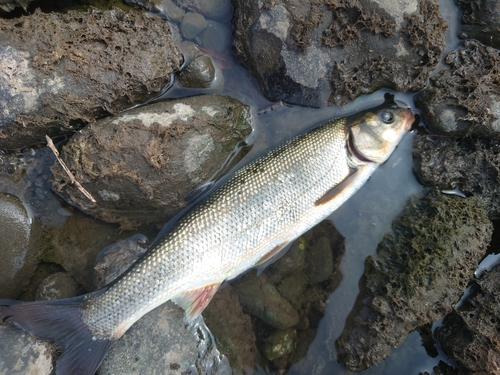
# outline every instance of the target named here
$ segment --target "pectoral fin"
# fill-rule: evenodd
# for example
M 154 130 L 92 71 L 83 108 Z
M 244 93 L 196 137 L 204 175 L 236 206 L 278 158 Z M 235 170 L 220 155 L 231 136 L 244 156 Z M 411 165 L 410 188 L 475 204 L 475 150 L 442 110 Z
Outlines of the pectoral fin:
M 328 191 L 314 203 L 315 206 L 319 206 L 327 203 L 334 199 L 342 193 L 345 189 L 351 185 L 353 181 L 356 177 L 358 173 L 359 169 L 357 169 L 337 185 Z
M 190 290 L 183 293 L 172 299 L 172 301 L 182 307 L 185 311 L 187 321 L 191 322 L 193 320 L 199 315 L 200 315 L 209 303 L 217 291 L 221 283 L 216 284 L 208 285 L 204 287 L 197 289 Z

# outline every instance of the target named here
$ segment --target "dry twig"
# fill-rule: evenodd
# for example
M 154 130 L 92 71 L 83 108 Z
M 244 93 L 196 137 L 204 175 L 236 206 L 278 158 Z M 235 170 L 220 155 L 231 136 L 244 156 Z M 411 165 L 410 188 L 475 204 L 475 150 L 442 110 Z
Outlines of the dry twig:
M 96 203 L 96 201 L 93 197 L 76 179 L 72 173 L 61 158 L 59 157 L 59 153 L 52 140 L 49 136 L 46 135 L 47 145 L 52 151 L 56 157 L 59 163 L 70 179 L 70 183 L 72 184 L 86 196 L 91 202 Z

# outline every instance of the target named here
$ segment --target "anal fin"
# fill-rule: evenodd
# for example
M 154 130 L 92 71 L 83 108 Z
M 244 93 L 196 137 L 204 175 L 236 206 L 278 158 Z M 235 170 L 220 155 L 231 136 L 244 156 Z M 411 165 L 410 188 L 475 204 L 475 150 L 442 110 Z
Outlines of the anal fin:
M 209 303 L 217 291 L 221 283 L 215 283 L 217 284 L 208 285 L 204 287 L 187 291 L 171 299 L 173 302 L 182 307 L 185 311 L 187 321 L 190 322 L 200 315 Z

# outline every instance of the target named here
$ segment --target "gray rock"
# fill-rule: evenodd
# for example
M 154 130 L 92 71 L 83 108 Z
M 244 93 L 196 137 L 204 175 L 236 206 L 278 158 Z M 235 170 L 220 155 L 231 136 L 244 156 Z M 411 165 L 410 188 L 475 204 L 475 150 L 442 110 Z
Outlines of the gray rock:
M 500 35 L 498 31 L 500 30 L 500 3 L 496 0 L 483 0 L 479 1 L 467 0 L 459 0 L 458 3 L 463 12 L 461 19 L 463 25 L 461 28 L 464 37 L 469 38 L 476 39 L 485 44 L 498 49 L 500 48 Z
M 423 184 L 436 187 L 444 191 L 457 194 L 474 195 L 481 200 L 487 211 L 490 218 L 495 220 L 500 218 L 500 177 L 498 173 L 500 166 L 500 148 L 496 139 L 486 140 L 474 140 L 470 138 L 459 140 L 442 137 L 434 137 L 423 134 L 416 137 L 414 145 L 415 173 Z
M 147 241 L 147 237 L 139 234 L 124 240 L 119 241 L 102 249 L 99 253 L 96 260 L 96 264 L 94 268 L 93 281 L 95 289 L 99 289 L 109 284 L 124 272 L 147 251 L 147 247 L 145 245 Z
M 185 39 L 193 39 L 201 33 L 207 26 L 207 21 L 204 16 L 198 13 L 188 12 L 184 17 L 180 25 L 180 31 L 182 35 Z
M 125 13 L 118 9 L 103 12 L 93 9 L 86 12 L 74 11 L 48 14 L 38 11 L 28 16 L 14 19 L 0 19 L 0 111 L 0 148 L 13 149 L 44 141 L 45 134 L 52 135 L 65 131 L 76 130 L 100 117 L 117 113 L 126 108 L 157 95 L 169 81 L 171 73 L 179 68 L 182 61 L 181 53 L 173 42 L 168 22 L 133 11 Z
M 220 352 L 228 357 L 232 369 L 238 371 L 254 367 L 257 350 L 256 345 L 256 338 L 252 328 L 252 322 L 250 316 L 244 313 L 235 291 L 229 284 L 220 289 L 216 294 L 203 313 L 204 320 L 216 339 L 217 344 L 217 348 Z
M 221 23 L 214 21 L 208 21 L 207 27 L 204 30 L 195 40 L 203 47 L 209 50 L 213 50 L 217 52 L 223 52 L 231 48 L 232 40 L 232 34 L 230 29 L 225 25 Z
M 77 295 L 79 287 L 73 277 L 65 272 L 59 272 L 49 276 L 42 281 L 37 290 L 35 298 L 37 300 L 50 300 L 74 297 Z
M 188 8 L 196 10 L 208 18 L 218 20 L 223 20 L 227 18 L 232 10 L 231 0 L 187 0 L 183 1 L 183 5 Z
M 193 334 L 185 328 L 183 321 L 184 311 L 172 303 L 168 302 L 157 308 L 143 317 L 126 332 L 109 352 L 98 371 L 99 375 L 108 375 L 125 374 L 136 375 L 145 374 L 158 375 L 162 374 L 179 375 L 192 372 L 198 360 L 198 344 Z
M 6 325 L 0 325 L 0 374 L 11 375 L 48 375 L 53 374 L 53 358 L 56 354 L 57 350 L 56 346 L 46 341 L 40 340 L 12 326 Z
M 282 330 L 292 327 L 299 323 L 299 316 L 297 310 L 284 298 L 280 295 L 275 286 L 268 282 L 264 274 L 257 277 L 256 272 L 248 272 L 237 281 L 234 286 L 244 310 L 250 314 L 257 317 L 272 327 Z
M 236 144 L 251 132 L 249 108 L 238 101 L 227 97 L 207 95 L 162 102 L 130 110 L 85 129 L 71 139 L 63 148 L 61 156 L 77 179 L 93 196 L 98 203 L 94 204 L 69 182 L 68 177 L 59 165 L 53 165 L 53 189 L 71 202 L 94 216 L 109 222 L 119 222 L 125 230 L 148 224 L 163 224 L 186 204 L 184 197 L 193 189 L 212 178 L 229 156 L 233 154 Z
M 415 102 L 422 110 L 422 114 L 425 124 L 431 131 L 460 136 L 472 135 L 486 137 L 497 136 L 500 132 L 500 72 L 498 68 L 500 64 L 500 57 L 495 49 L 481 45 L 476 41 L 464 41 L 462 47 L 447 54 L 444 62 L 451 68 L 440 72 L 431 78 L 428 86 L 416 96 Z
M 496 266 L 489 272 L 485 272 L 482 277 L 471 284 L 454 311 L 445 317 L 441 325 L 436 331 L 436 335 L 444 352 L 458 364 L 463 373 L 479 375 L 484 374 L 500 374 L 500 339 L 498 335 L 498 321 L 500 314 L 500 266 Z
M 253 1 L 235 2 L 235 36 L 234 49 L 239 57 L 250 69 L 259 82 L 264 95 L 271 100 L 311 106 L 322 106 L 333 103 L 344 104 L 363 94 L 370 93 L 381 87 L 386 87 L 401 91 L 411 91 L 423 88 L 430 73 L 439 61 L 444 45 L 445 21 L 440 17 L 438 4 L 435 0 L 402 1 L 377 0 L 319 1 L 308 0 L 300 2 L 289 0 L 277 2 Z
M 16 197 L 12 195 L 0 193 L 0 249 L 2 249 L 2 260 L 0 263 L 0 298 L 5 298 L 16 299 L 27 285 L 32 274 L 36 268 L 37 264 L 37 260 L 40 250 L 39 244 L 40 238 L 40 232 L 39 221 L 31 218 L 22 202 Z
M 203 55 L 196 58 L 187 65 L 178 75 L 178 80 L 181 85 L 188 88 L 207 88 L 211 85 L 215 78 L 216 71 L 212 60 L 209 56 Z
M 336 342 L 338 358 L 350 371 L 359 372 L 382 361 L 396 347 L 403 342 L 407 335 L 418 327 L 431 324 L 450 312 L 473 276 L 474 269 L 485 253 L 491 238 L 493 226 L 478 198 L 451 197 L 432 190 L 424 199 L 414 198 L 409 200 L 401 217 L 393 223 L 393 233 L 386 235 L 377 248 L 377 256 L 366 260 L 364 274 L 360 282 L 360 292 L 342 333 Z

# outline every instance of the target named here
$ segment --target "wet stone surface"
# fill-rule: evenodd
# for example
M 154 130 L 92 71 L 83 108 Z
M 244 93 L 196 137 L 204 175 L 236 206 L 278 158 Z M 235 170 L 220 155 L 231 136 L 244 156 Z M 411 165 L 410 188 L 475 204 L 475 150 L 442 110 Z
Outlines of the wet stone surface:
M 436 75 L 430 78 L 430 84 L 416 96 L 415 100 L 417 104 L 423 111 L 422 115 L 426 125 L 431 131 L 450 134 L 456 136 L 470 135 L 487 137 L 496 136 L 500 133 L 500 63 L 500 56 L 497 50 L 483 45 L 476 41 L 469 40 L 464 42 L 460 49 L 449 52 L 444 61 L 451 69 L 441 71 Z
M 380 362 L 389 355 L 391 349 L 401 344 L 409 333 L 417 328 L 434 322 L 449 312 L 460 298 L 469 281 L 473 279 L 473 271 L 485 253 L 491 237 L 493 227 L 480 201 L 476 198 L 451 197 L 432 190 L 424 199 L 413 198 L 408 202 L 402 216 L 393 223 L 393 234 L 387 234 L 377 249 L 377 256 L 366 260 L 364 274 L 360 282 L 360 292 L 340 337 L 336 342 L 339 360 L 351 371 L 358 372 Z
M 500 339 L 498 333 L 500 325 L 499 321 L 500 313 L 500 266 L 496 266 L 489 272 L 485 272 L 481 278 L 472 283 L 462 301 L 453 312 L 446 316 L 437 332 L 437 337 L 443 350 L 458 364 L 463 374 L 500 374 Z
M 92 195 L 96 201 L 95 205 L 70 183 L 68 176 L 58 164 L 54 165 L 52 181 L 54 190 L 65 197 L 68 201 L 94 216 L 108 222 L 118 222 L 124 230 L 150 224 L 162 225 L 187 204 L 184 199 L 194 188 L 214 177 L 226 160 L 233 154 L 236 144 L 251 132 L 249 108 L 238 101 L 228 97 L 206 95 L 156 103 L 124 112 L 118 116 L 100 121 L 78 133 L 63 147 L 61 156 L 77 179 Z
M 485 44 L 498 49 L 500 48 L 500 33 L 498 32 L 500 28 L 500 3 L 495 0 L 459 0 L 458 3 L 463 12 L 461 19 L 462 26 L 461 28 L 463 37 L 472 39 L 476 39 Z
M 254 271 L 250 271 L 232 283 L 244 312 L 252 316 L 252 326 L 259 352 L 256 362 L 263 367 L 268 367 L 278 371 L 285 370 L 302 359 L 314 337 L 319 323 L 325 312 L 325 301 L 329 294 L 337 287 L 341 280 L 340 261 L 345 250 L 344 239 L 330 222 L 325 221 L 303 235 L 293 243 L 285 255 L 269 266 L 259 275 Z M 214 332 L 217 339 L 221 340 L 224 334 L 218 335 Z M 311 271 L 313 265 L 319 266 L 314 272 Z M 208 309 L 214 314 L 216 310 L 209 306 Z M 211 328 L 210 320 L 206 323 Z
M 118 9 L 103 11 L 92 9 L 85 14 L 75 11 L 47 14 L 38 10 L 28 16 L 17 19 L 0 19 L 0 148 L 14 149 L 44 141 L 44 134 L 53 135 L 63 131 L 76 130 L 100 117 L 113 114 L 158 94 L 169 81 L 171 73 L 178 69 L 182 62 L 182 55 L 172 40 L 169 26 L 166 21 L 133 11 L 125 13 Z
M 452 138 L 424 135 L 416 135 L 414 147 L 415 171 L 420 180 L 424 185 L 436 187 L 443 190 L 456 190 L 457 194 L 473 195 L 481 200 L 491 218 L 496 219 L 500 217 L 500 177 L 499 173 L 500 167 L 500 145 L 497 139 L 483 140 L 476 140 L 469 138 L 459 140 Z
M 234 49 L 237 55 L 250 69 L 259 82 L 264 95 L 271 100 L 310 106 L 321 106 L 334 103 L 343 105 L 362 94 L 370 93 L 383 86 L 400 91 L 417 90 L 423 88 L 430 73 L 439 61 L 444 45 L 444 32 L 446 25 L 439 13 L 437 2 L 433 0 L 421 0 L 413 2 L 395 1 L 304 1 L 299 4 L 292 0 L 279 2 L 255 0 L 235 3 L 235 36 Z
M 19 375 L 48 375 L 53 373 L 53 357 L 57 351 L 56 346 L 46 341 L 39 340 L 28 334 L 18 329 L 8 325 L 0 325 L 0 374 Z

